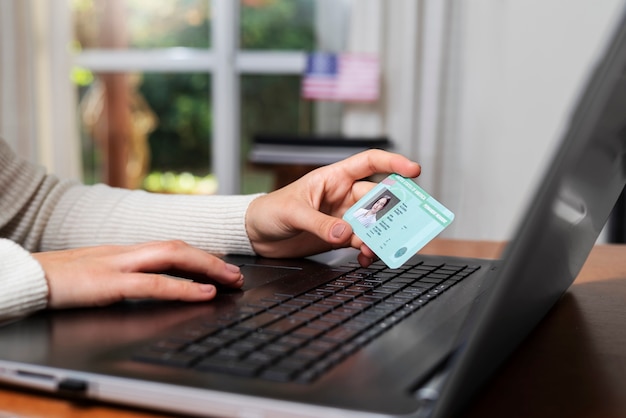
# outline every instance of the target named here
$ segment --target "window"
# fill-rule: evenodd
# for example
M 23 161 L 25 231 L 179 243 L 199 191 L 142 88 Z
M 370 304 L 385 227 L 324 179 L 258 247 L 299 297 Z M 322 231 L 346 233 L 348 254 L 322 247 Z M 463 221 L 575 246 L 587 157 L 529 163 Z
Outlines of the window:
M 178 68 L 168 68 L 168 62 L 176 60 L 176 52 L 208 50 L 210 38 L 209 3 L 203 0 L 174 0 L 166 2 L 154 2 L 137 0 L 113 1 L 80 0 L 74 2 L 75 46 L 89 68 L 74 68 L 73 78 L 78 88 L 80 104 L 78 118 L 81 122 L 84 176 L 87 182 L 106 181 L 113 185 L 134 188 L 144 187 L 156 191 L 179 192 L 201 192 L 214 191 L 215 185 L 207 187 L 211 179 L 210 120 L 210 74 L 206 71 L 196 71 L 191 62 Z M 133 64 L 133 60 L 141 60 L 141 52 L 153 53 L 153 61 L 139 67 Z M 138 67 L 145 71 L 133 71 Z
M 80 102 L 78 118 L 82 126 L 83 162 L 86 182 L 105 181 L 118 186 L 138 187 L 167 192 L 213 192 L 228 193 L 268 191 L 272 175 L 249 165 L 246 158 L 253 136 L 260 133 L 300 135 L 339 132 L 338 104 L 308 102 L 300 99 L 299 87 L 306 51 L 317 49 L 340 51 L 344 48 L 347 13 L 337 13 L 349 5 L 350 1 L 306 0 L 242 0 L 238 3 L 231 0 L 171 0 L 156 2 L 145 0 L 73 0 L 76 60 L 72 76 L 78 92 Z

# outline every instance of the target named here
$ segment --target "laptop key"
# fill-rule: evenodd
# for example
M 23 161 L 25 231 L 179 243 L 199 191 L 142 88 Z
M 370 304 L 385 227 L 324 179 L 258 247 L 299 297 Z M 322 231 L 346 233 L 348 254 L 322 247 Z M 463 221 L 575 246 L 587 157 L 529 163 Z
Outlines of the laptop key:
M 286 382 L 291 381 L 296 374 L 295 370 L 289 368 L 275 367 L 270 368 L 266 369 L 261 373 L 260 377 L 264 379 L 280 382 Z
M 306 320 L 292 317 L 287 317 L 279 320 L 263 328 L 263 331 L 276 334 L 285 334 L 301 326 L 307 322 Z
M 361 332 L 358 330 L 340 326 L 334 328 L 321 337 L 325 340 L 339 342 L 347 341 L 351 339 Z
M 238 324 L 237 327 L 243 330 L 255 330 L 260 328 L 268 324 L 281 318 L 281 315 L 276 313 L 264 312 L 264 313 L 248 319 Z

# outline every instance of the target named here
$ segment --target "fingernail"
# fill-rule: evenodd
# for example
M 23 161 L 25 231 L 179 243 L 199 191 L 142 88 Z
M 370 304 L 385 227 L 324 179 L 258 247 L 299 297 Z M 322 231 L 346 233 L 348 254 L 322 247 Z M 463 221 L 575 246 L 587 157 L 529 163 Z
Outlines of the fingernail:
M 227 270 L 233 273 L 240 273 L 240 267 L 232 264 L 226 263 L 226 266 Z
M 212 293 L 215 291 L 215 287 L 213 285 L 205 284 L 201 284 L 200 286 L 200 290 L 205 293 Z
M 332 227 L 331 233 L 334 238 L 341 238 L 346 228 L 345 224 L 339 223 Z

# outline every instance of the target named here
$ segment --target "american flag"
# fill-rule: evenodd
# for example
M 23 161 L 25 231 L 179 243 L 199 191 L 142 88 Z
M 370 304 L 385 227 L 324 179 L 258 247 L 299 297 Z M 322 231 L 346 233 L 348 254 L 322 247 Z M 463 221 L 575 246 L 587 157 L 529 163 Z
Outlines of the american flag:
M 317 52 L 308 54 L 305 73 L 302 82 L 301 94 L 303 98 L 317 100 L 370 102 L 378 100 L 379 94 L 379 61 L 376 56 L 365 54 L 338 54 Z

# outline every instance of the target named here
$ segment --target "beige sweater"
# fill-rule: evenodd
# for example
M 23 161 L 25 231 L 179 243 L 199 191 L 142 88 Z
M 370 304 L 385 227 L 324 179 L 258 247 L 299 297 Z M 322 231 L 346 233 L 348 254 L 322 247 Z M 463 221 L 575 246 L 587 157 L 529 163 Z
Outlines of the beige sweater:
M 17 157 L 0 138 L 0 320 L 30 313 L 46 306 L 48 289 L 43 271 L 29 252 L 47 251 L 104 244 L 129 244 L 154 240 L 179 239 L 212 253 L 229 253 L 254 254 L 245 230 L 245 216 L 248 205 L 257 195 L 235 196 L 209 196 L 163 195 L 112 188 L 104 185 L 88 186 L 61 180 L 45 173 L 44 169 L 33 165 Z

